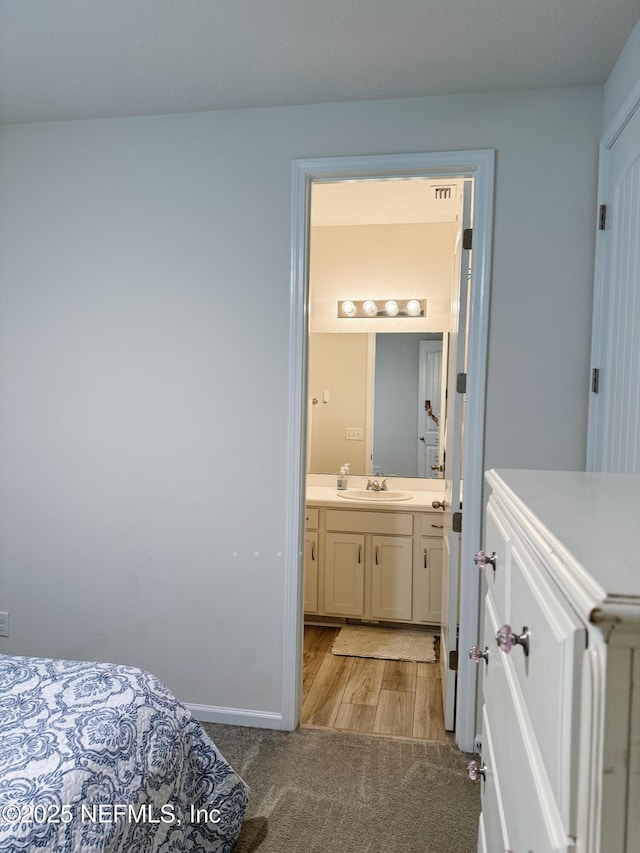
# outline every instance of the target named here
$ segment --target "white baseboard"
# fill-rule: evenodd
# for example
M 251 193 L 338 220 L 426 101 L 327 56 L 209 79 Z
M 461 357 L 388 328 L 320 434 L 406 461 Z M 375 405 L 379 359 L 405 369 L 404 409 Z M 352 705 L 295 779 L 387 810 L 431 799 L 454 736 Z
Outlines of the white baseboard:
M 283 729 L 283 724 L 282 714 L 277 713 L 234 708 L 213 706 L 191 703 L 184 703 L 198 721 L 271 729 Z

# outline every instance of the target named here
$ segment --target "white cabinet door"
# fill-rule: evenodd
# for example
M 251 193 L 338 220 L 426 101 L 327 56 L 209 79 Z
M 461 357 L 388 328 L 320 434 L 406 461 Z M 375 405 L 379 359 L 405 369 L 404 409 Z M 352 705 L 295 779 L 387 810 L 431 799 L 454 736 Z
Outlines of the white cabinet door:
M 363 534 L 343 533 L 327 533 L 325 541 L 325 591 L 324 612 L 331 614 L 361 617 L 364 612 L 364 548 L 365 538 Z
M 318 533 L 307 531 L 305 535 L 305 552 L 304 601 L 304 613 L 315 613 L 318 609 Z
M 416 576 L 419 587 L 418 593 L 419 599 L 419 611 L 416 617 L 422 622 L 433 624 L 439 624 L 441 616 L 443 554 L 443 538 L 421 537 L 421 543 L 419 568 Z
M 371 601 L 371 612 L 373 617 L 392 620 L 412 620 L 413 541 L 409 538 L 373 535 L 372 540 Z

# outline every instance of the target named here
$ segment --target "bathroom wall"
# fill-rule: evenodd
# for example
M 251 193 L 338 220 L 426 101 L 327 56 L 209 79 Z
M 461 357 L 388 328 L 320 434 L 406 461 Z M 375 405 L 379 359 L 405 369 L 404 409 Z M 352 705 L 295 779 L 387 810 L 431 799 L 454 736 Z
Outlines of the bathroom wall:
M 278 726 L 282 709 L 284 574 L 288 514 L 289 357 L 292 159 L 341 155 L 493 148 L 497 151 L 485 465 L 577 469 L 584 467 L 593 261 L 597 148 L 602 118 L 602 89 L 577 88 L 425 98 L 3 127 L 0 136 L 0 607 L 10 612 L 11 637 L 0 640 L 0 652 L 120 661 L 152 669 L 184 700 L 227 718 Z
M 311 437 L 310 472 L 337 473 L 343 464 L 350 463 L 353 471 L 363 473 L 368 470 L 365 450 L 367 443 L 367 334 L 335 334 L 311 333 L 309 341 L 309 361 L 308 398 L 317 400 L 310 410 L 311 424 Z M 346 439 L 346 427 L 361 428 L 363 437 L 358 440 Z M 329 401 L 324 401 L 324 391 L 329 391 Z
M 312 310 L 310 317 L 311 332 L 361 331 L 366 332 L 397 331 L 449 331 L 455 238 L 458 225 L 454 222 L 385 225 L 327 226 L 311 228 L 310 279 Z M 337 302 L 346 299 L 362 299 L 407 298 L 427 298 L 427 312 L 425 318 L 346 319 L 337 317 Z

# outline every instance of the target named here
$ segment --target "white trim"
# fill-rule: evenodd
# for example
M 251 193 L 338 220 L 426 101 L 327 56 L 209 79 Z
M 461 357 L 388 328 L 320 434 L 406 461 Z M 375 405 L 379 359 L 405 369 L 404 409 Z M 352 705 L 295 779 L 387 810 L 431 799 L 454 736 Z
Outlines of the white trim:
M 367 342 L 366 393 L 365 410 L 366 408 L 365 423 L 365 474 L 373 475 L 373 450 L 375 437 L 374 432 L 374 403 L 375 381 L 376 347 L 376 337 L 375 333 L 367 333 Z
M 608 318 L 608 302 L 605 296 L 604 289 L 606 262 L 606 240 L 609 232 L 599 230 L 596 223 L 593 224 L 596 229 L 595 248 L 591 355 L 589 375 L 587 379 L 589 387 L 586 466 L 587 471 L 601 471 L 602 430 L 603 426 L 601 415 L 602 405 L 602 396 L 592 392 L 591 387 L 592 372 L 594 368 L 603 369 L 606 345 L 606 333 Z M 598 199 L 597 212 L 607 196 L 605 159 L 608 149 L 601 142 L 599 157 L 598 189 L 597 194 Z
M 257 711 L 252 710 L 204 705 L 195 703 L 185 703 L 186 707 L 190 710 L 194 717 L 200 721 L 272 729 L 282 729 L 282 715 L 278 713 Z
M 596 232 L 595 255 L 594 290 L 590 370 L 588 379 L 590 388 L 593 368 L 605 369 L 608 319 L 608 301 L 606 297 L 606 275 L 608 258 L 607 253 L 610 231 L 600 231 L 595 223 Z M 598 191 L 597 214 L 601 205 L 607 203 L 609 190 L 608 183 L 607 157 L 614 144 L 628 123 L 640 107 L 640 80 L 633 89 L 609 126 L 603 134 L 599 149 Z M 603 430 L 605 426 L 603 420 L 604 394 L 595 394 L 589 389 L 586 471 L 602 471 Z
M 460 613 L 457 698 L 456 742 L 465 752 L 473 751 L 480 704 L 477 694 L 478 668 L 468 657 L 467 650 L 478 641 L 481 592 L 480 577 L 473 560 L 482 540 L 486 374 L 489 331 L 489 316 L 493 222 L 494 168 L 495 157 L 493 151 L 481 152 L 474 183 L 472 212 L 473 236 L 470 313 L 467 358 L 467 381 L 463 473 L 464 490 L 463 495 L 463 528 L 461 546 Z
M 631 119 L 636 111 L 640 106 L 640 79 L 635 85 L 627 97 L 616 115 L 607 128 L 602 137 L 602 145 L 607 149 L 611 148 L 624 128 Z
M 304 171 L 297 168 L 294 161 L 292 181 L 292 220 L 290 308 L 289 381 L 289 448 L 284 591 L 282 729 L 293 730 L 299 725 L 301 704 L 304 576 L 304 524 L 305 514 L 303 497 L 305 488 L 305 450 L 307 415 L 308 275 L 305 247 L 308 239 L 309 227 L 310 194 L 307 189 L 309 181 Z
M 495 151 L 490 150 L 307 159 L 293 161 L 292 212 L 289 423 L 289 469 L 284 631 L 283 644 L 283 728 L 295 728 L 300 719 L 300 700 L 303 617 L 302 596 L 304 492 L 303 460 L 306 408 L 307 281 L 306 258 L 311 183 L 363 178 L 440 175 L 474 179 L 473 221 L 474 225 L 471 312 L 469 328 L 469 356 L 464 461 L 465 494 L 460 595 L 460 652 L 459 657 L 456 741 L 462 750 L 473 751 L 476 721 L 477 669 L 461 650 L 477 642 L 480 593 L 478 573 L 468 573 L 467 568 L 473 565 L 473 553 L 480 548 L 482 510 L 484 419 L 490 285 Z

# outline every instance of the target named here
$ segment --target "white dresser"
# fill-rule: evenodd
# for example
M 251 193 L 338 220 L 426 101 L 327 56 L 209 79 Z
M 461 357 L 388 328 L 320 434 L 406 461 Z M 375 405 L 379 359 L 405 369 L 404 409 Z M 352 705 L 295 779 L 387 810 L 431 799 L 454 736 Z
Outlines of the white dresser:
M 488 472 L 486 478 L 491 491 L 487 508 L 484 548 L 475 558 L 486 579 L 482 637 L 470 654 L 478 662 L 483 701 L 481 754 L 469 774 L 476 775 L 483 790 L 478 849 L 482 853 L 561 853 L 640 853 L 640 476 L 561 472 L 503 470 Z

